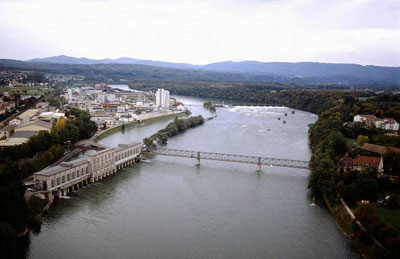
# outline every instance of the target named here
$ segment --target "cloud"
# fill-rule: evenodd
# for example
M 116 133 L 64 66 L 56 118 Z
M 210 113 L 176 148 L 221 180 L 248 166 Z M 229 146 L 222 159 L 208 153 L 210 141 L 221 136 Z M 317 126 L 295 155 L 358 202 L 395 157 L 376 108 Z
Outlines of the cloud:
M 97 0 L 38 0 L 0 1 L 0 35 L 7 35 L 0 43 L 0 57 L 27 59 L 35 57 L 63 54 L 96 58 L 128 56 L 138 58 L 183 62 L 204 63 L 225 60 L 296 61 L 322 61 L 388 65 L 399 65 L 400 32 L 399 1 L 351 0 L 273 0 L 269 1 L 255 0 L 188 1 L 168 0 L 164 1 L 146 0 L 134 1 L 112 0 L 107 1 Z

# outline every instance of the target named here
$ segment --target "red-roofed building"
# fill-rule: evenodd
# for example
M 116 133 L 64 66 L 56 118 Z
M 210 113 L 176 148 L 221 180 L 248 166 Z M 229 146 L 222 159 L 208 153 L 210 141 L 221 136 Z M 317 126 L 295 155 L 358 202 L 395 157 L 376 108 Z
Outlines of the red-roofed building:
M 383 161 L 382 157 L 377 157 L 365 156 L 357 155 L 354 159 L 352 158 L 347 154 L 339 161 L 339 165 L 341 169 L 348 170 L 356 170 L 360 171 L 362 168 L 366 167 L 370 167 L 378 169 L 378 171 L 382 172 L 383 170 Z

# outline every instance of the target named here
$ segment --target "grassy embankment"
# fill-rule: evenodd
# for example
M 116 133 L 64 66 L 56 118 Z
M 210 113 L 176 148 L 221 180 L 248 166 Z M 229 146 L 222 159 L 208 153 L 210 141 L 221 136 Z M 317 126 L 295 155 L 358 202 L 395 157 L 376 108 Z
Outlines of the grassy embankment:
M 350 148 L 354 146 L 357 146 L 358 144 L 357 140 L 355 139 L 349 138 L 345 138 L 345 142 L 347 147 Z
M 384 223 L 388 225 L 393 227 L 398 234 L 400 234 L 400 209 L 393 209 L 380 207 L 378 210 L 379 219 Z
M 353 234 L 352 223 L 352 219 L 345 209 L 342 204 L 338 203 L 331 203 L 324 195 L 324 200 L 335 221 L 338 226 L 347 237 L 349 237 Z
M 124 124 L 125 129 L 133 128 L 134 127 L 140 125 L 147 125 L 158 122 L 162 121 L 169 120 L 176 117 L 186 116 L 187 114 L 183 112 L 180 112 L 182 113 L 168 115 L 149 119 L 139 122 L 137 121 L 126 124 Z M 95 141 L 98 141 L 107 137 L 113 134 L 123 130 L 123 125 L 120 125 L 120 126 L 112 128 L 109 129 L 104 132 L 95 138 Z

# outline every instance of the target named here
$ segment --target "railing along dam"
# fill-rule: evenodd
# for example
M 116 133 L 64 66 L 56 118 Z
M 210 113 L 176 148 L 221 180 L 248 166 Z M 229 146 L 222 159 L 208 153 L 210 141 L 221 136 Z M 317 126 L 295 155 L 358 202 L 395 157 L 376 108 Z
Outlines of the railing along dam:
M 198 151 L 184 150 L 172 149 L 160 148 L 155 149 L 151 152 L 158 155 L 191 158 L 195 158 L 197 161 L 197 165 L 200 165 L 200 159 L 230 162 L 244 163 L 251 164 L 255 164 L 259 167 L 257 171 L 261 171 L 261 166 L 263 165 L 270 166 L 287 167 L 305 169 L 309 169 L 309 162 L 307 161 L 287 159 L 251 156 L 232 154 L 209 152 Z

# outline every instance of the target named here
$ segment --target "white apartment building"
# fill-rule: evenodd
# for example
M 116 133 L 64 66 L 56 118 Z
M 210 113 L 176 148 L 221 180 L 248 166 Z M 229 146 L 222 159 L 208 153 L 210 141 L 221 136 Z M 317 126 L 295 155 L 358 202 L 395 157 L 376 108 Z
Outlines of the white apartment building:
M 159 107 L 168 109 L 169 107 L 169 99 L 170 99 L 169 95 L 169 91 L 167 90 L 162 89 L 158 89 L 156 95 L 156 106 Z
M 356 122 L 362 122 L 369 126 L 373 125 L 377 128 L 390 131 L 398 131 L 399 129 L 399 125 L 394 118 L 378 118 L 374 115 L 368 114 L 364 115 L 355 115 L 353 121 Z

